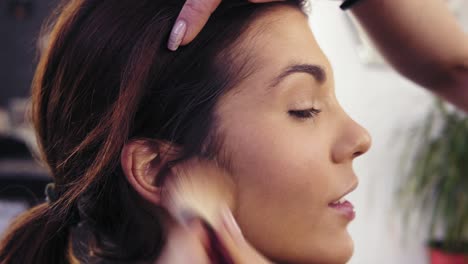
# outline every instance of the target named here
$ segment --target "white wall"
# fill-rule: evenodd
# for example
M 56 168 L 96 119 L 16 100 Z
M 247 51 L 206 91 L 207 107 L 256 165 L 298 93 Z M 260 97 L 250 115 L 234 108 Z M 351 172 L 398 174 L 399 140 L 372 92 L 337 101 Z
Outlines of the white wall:
M 355 170 L 360 179 L 360 186 L 349 198 L 356 205 L 357 217 L 349 229 L 355 241 L 355 254 L 350 264 L 384 264 L 407 263 L 416 264 L 428 263 L 424 243 L 424 230 L 413 230 L 404 234 L 395 198 L 395 193 L 400 171 L 400 157 L 407 133 L 407 129 L 424 116 L 432 102 L 432 98 L 427 92 L 406 80 L 388 67 L 367 67 L 359 60 L 356 50 L 356 39 L 344 14 L 338 7 L 338 1 L 316 1 L 312 7 L 310 24 L 320 45 L 330 60 L 335 72 L 336 88 L 337 97 L 347 112 L 357 121 L 368 129 L 373 138 L 373 146 L 369 152 L 355 161 Z

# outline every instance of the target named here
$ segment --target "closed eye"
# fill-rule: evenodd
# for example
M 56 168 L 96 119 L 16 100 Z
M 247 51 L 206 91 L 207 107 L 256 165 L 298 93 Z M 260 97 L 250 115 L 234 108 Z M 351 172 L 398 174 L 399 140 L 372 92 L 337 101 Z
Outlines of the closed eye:
M 320 109 L 310 108 L 311 109 L 295 110 L 289 110 L 288 113 L 293 116 L 297 118 L 304 119 L 312 118 L 318 115 L 321 111 Z

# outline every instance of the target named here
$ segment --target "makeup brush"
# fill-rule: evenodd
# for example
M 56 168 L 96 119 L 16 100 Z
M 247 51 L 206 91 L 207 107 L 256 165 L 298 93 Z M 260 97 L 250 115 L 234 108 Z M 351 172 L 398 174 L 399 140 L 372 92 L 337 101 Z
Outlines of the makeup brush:
M 229 264 L 234 262 L 227 251 L 213 227 L 218 226 L 221 219 L 220 215 L 223 210 L 232 210 L 234 205 L 234 184 L 231 178 L 227 172 L 212 161 L 203 160 L 199 158 L 194 158 L 184 163 L 173 167 L 171 175 L 165 180 L 162 196 L 162 203 L 172 216 L 179 224 L 187 226 L 190 219 L 199 219 L 205 230 L 209 241 L 205 247 L 212 263 L 218 263 Z
M 213 225 L 219 220 L 219 213 L 226 208 L 232 210 L 234 205 L 234 184 L 228 173 L 213 161 L 209 161 L 198 158 L 194 158 L 180 165 L 178 165 L 172 168 L 172 175 L 167 178 L 163 188 L 162 201 L 163 205 L 167 208 L 172 216 L 178 221 L 183 224 L 188 218 L 197 217 L 207 222 L 208 224 Z

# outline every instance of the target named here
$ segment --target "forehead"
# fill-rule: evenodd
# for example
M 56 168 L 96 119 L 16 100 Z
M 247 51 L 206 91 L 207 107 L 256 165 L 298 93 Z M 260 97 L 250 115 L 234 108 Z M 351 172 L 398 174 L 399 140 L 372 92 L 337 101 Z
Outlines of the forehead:
M 240 47 L 249 54 L 251 65 L 250 66 L 254 69 L 251 75 L 241 82 L 248 82 L 252 85 L 252 82 L 265 83 L 270 81 L 276 75 L 280 74 L 288 66 L 294 64 L 306 64 L 317 65 L 323 68 L 328 76 L 332 76 L 330 63 L 319 46 L 310 28 L 307 17 L 299 10 L 295 8 L 287 6 L 279 6 L 263 14 L 253 22 L 246 34 Z
M 299 10 L 291 7 L 283 6 L 266 13 L 260 18 L 255 21 L 249 33 L 257 34 L 251 39 L 256 39 L 249 46 L 254 52 L 257 61 L 264 66 L 278 67 L 286 65 L 293 61 L 297 62 L 321 65 L 325 67 L 329 67 L 329 62 L 319 46 L 308 23 L 308 18 Z

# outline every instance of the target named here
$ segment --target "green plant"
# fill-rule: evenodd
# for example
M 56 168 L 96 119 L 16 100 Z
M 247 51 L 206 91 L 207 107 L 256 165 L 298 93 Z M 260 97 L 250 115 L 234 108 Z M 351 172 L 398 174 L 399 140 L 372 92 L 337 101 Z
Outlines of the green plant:
M 406 145 L 413 154 L 411 159 L 406 159 L 407 174 L 400 188 L 400 197 L 404 207 L 406 216 L 418 212 L 423 217 L 429 217 L 431 246 L 437 245 L 446 251 L 468 253 L 468 245 L 466 241 L 468 229 L 468 115 L 455 111 L 449 111 L 444 103 L 437 101 L 436 107 L 428 115 L 422 125 L 410 139 L 410 144 Z M 439 242 L 434 241 L 436 227 L 441 227 L 444 235 L 443 241 Z

